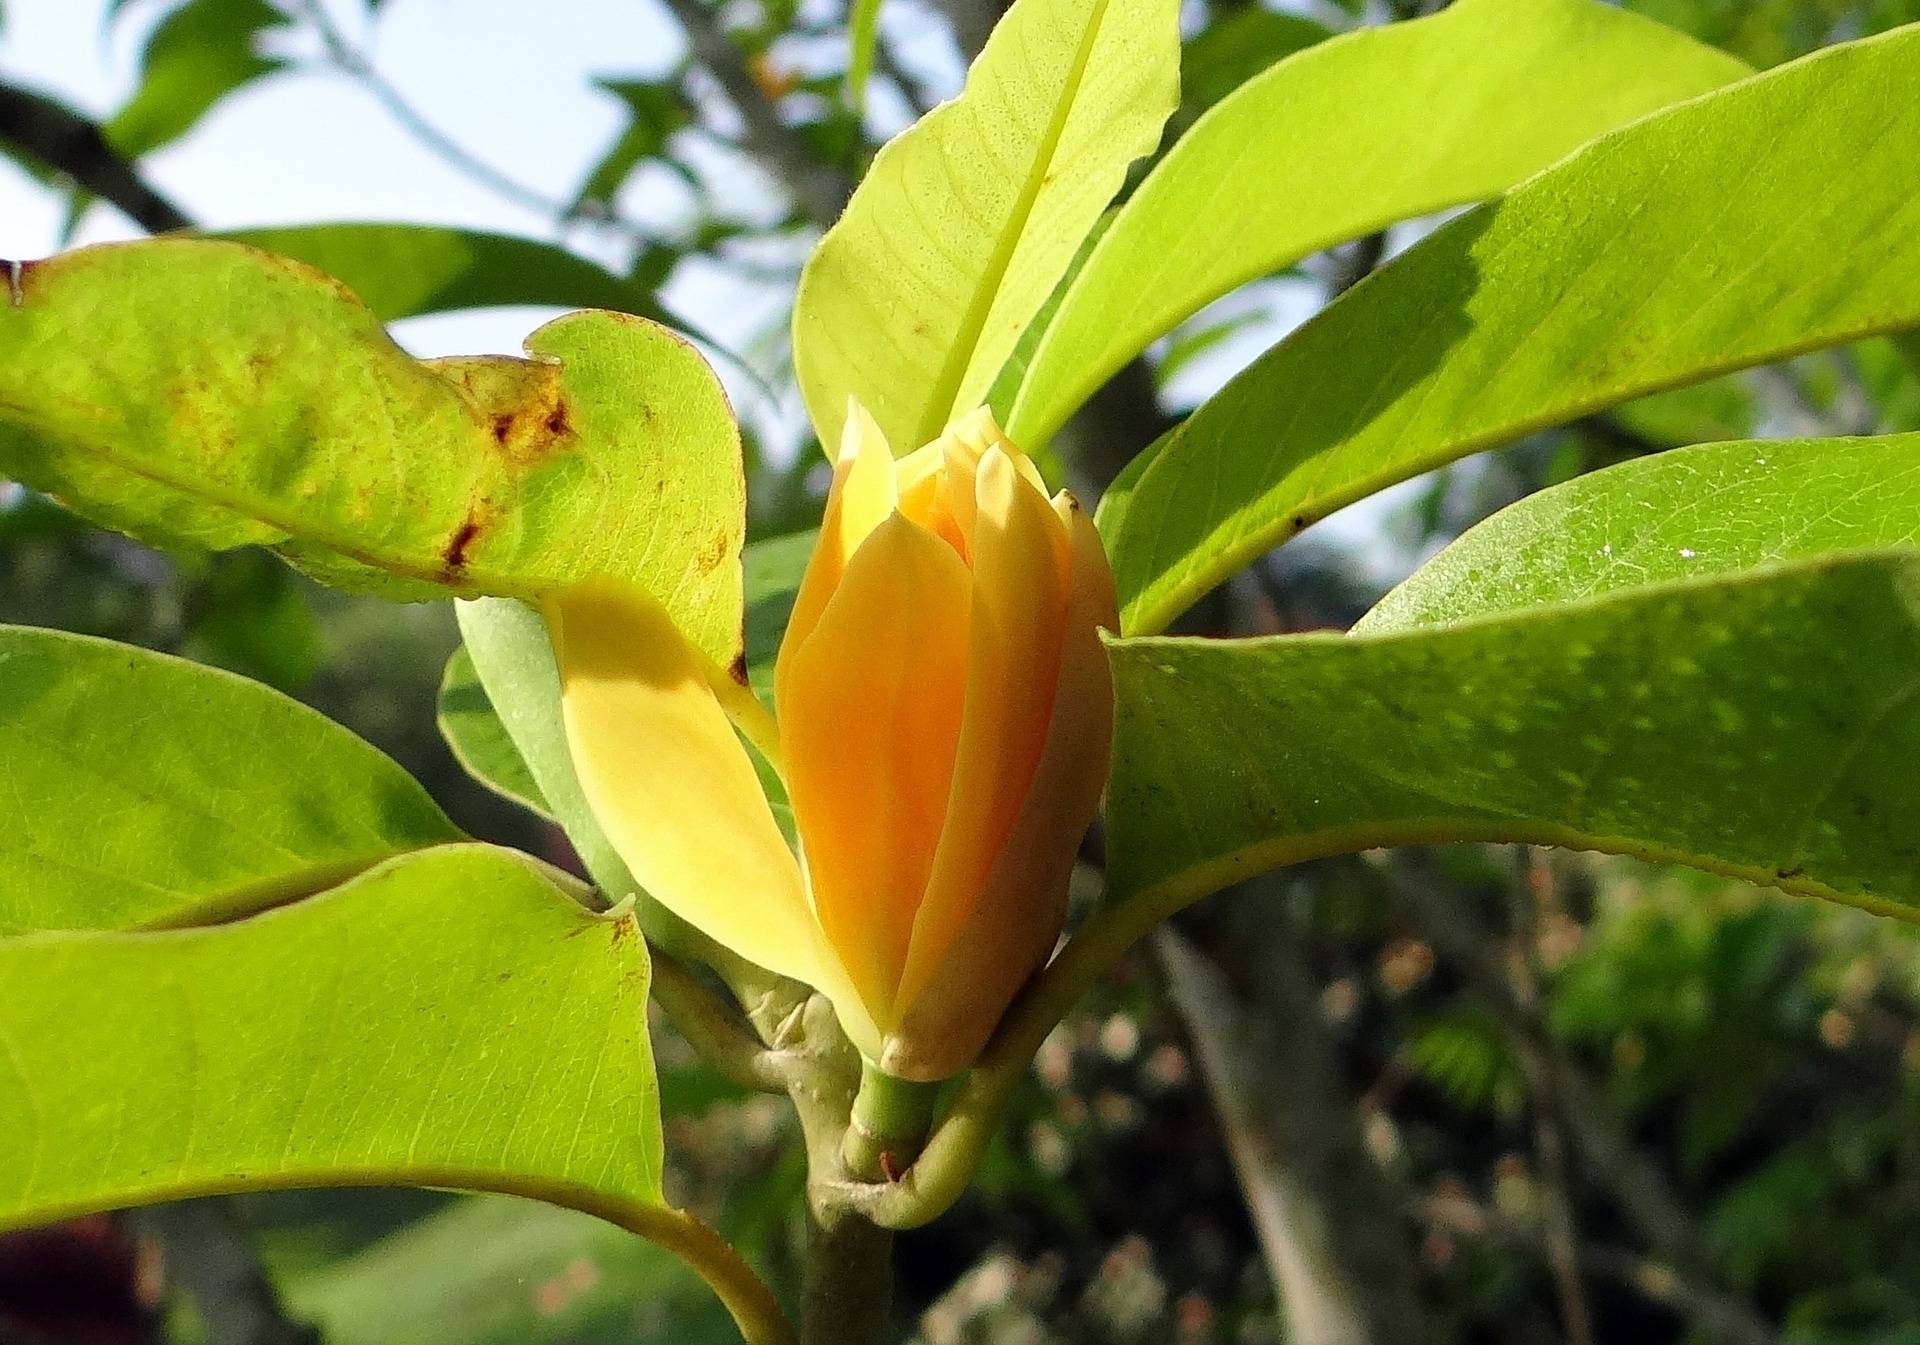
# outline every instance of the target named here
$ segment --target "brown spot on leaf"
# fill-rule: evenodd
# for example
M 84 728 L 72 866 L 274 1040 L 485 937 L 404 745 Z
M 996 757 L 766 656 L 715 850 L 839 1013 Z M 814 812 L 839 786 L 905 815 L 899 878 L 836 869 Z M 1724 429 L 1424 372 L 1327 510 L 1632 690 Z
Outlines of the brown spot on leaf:
M 492 434 L 497 443 L 504 448 L 510 443 L 515 425 L 515 416 L 511 413 L 496 413 L 492 421 Z
M 443 568 L 449 577 L 457 576 L 466 567 L 471 547 L 483 530 L 485 519 L 483 508 L 477 504 L 470 510 L 442 549 Z
M 545 428 L 549 435 L 557 439 L 571 433 L 570 409 L 563 393 L 556 400 L 545 421 Z
M 747 664 L 743 650 L 735 655 L 729 667 L 729 675 L 738 684 L 744 687 L 749 684 Z

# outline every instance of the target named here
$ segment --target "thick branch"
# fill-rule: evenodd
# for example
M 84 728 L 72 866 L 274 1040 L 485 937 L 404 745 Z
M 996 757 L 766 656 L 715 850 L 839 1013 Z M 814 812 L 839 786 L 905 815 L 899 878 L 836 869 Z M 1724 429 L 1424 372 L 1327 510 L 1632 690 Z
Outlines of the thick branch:
M 1401 1215 L 1407 1197 L 1367 1153 L 1353 1104 L 1340 1085 L 1340 1066 L 1293 931 L 1286 929 L 1269 894 L 1248 892 L 1238 911 L 1223 911 L 1205 954 L 1171 925 L 1153 937 L 1171 998 L 1183 1017 L 1285 1314 L 1288 1338 L 1303 1345 L 1409 1345 L 1433 1339 Z
M 191 227 L 191 221 L 177 206 L 143 180 L 133 164 L 109 143 L 99 124 L 42 95 L 7 84 L 0 84 L 0 142 L 67 178 L 94 195 L 113 204 L 148 232 L 159 233 Z

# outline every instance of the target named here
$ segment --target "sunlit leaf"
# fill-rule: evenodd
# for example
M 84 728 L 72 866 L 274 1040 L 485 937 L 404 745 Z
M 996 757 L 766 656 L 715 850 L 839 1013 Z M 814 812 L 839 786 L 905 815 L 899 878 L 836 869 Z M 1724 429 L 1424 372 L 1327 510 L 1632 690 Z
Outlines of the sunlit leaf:
M 974 65 L 962 96 L 934 111 L 879 152 L 841 220 L 822 240 L 803 272 L 794 315 L 795 370 L 817 433 L 834 450 L 849 394 L 872 410 L 896 451 L 904 453 L 937 435 L 954 413 L 981 403 L 1001 366 L 1121 183 L 1128 164 L 1151 149 L 1177 100 L 1177 6 L 1169 0 L 1015 0 Z
M 1241 374 L 1124 475 L 1101 509 L 1128 631 L 1154 632 L 1237 567 L 1340 506 L 1454 458 L 1649 392 L 1920 322 L 1920 195 L 1911 190 L 1911 165 L 1920 159 L 1920 102 L 1905 95 L 1920 77 L 1920 28 L 1846 45 L 1657 114 L 1600 140 L 1496 202 L 1453 222 L 1361 284 Z
M 163 934 L 34 934 L 0 942 L 0 1219 L 0 1227 L 18 1227 L 89 1211 L 212 1192 L 331 1185 L 421 1184 L 512 1191 L 576 1204 L 594 1194 L 622 1210 L 660 1206 L 661 1136 L 646 1023 L 647 955 L 630 918 L 597 917 L 560 892 L 522 856 L 474 845 L 398 860 L 337 891 L 235 924 Z
M 725 667 L 738 655 L 743 498 L 736 425 L 713 373 L 683 340 L 644 319 L 596 311 L 563 316 L 528 338 L 529 359 L 488 357 L 419 363 L 396 349 L 371 312 L 335 281 L 303 266 L 231 243 L 167 240 L 87 249 L 20 267 L 20 303 L 0 306 L 0 472 L 59 498 L 93 520 L 157 543 L 216 548 L 267 545 L 325 581 L 401 598 L 488 592 L 530 597 L 597 572 L 629 578 L 656 594 L 695 643 Z
M 1311 47 L 1239 89 L 1177 143 L 1123 208 L 1068 294 L 1036 357 L 1009 426 L 1017 442 L 1041 443 L 1124 362 L 1213 299 L 1316 251 L 1401 220 L 1499 193 L 1587 140 L 1663 106 L 1741 78 L 1747 69 L 1727 55 L 1594 0 L 1462 0 L 1433 18 L 1361 30 Z
M 1354 628 L 1373 633 L 1463 619 L 1604 594 L 1612 590 L 1740 571 L 1765 564 L 1850 549 L 1920 545 L 1920 433 L 1873 438 L 1717 443 L 1675 450 L 1596 471 L 1518 502 L 1461 536 L 1390 594 Z
M 327 719 L 268 688 L 233 675 L 111 642 L 44 630 L 0 626 L 0 798 L 7 799 L 5 827 L 0 827 L 0 935 L 46 929 L 122 929 L 148 923 L 203 919 L 321 890 L 400 853 L 463 839 L 415 781 L 384 755 Z

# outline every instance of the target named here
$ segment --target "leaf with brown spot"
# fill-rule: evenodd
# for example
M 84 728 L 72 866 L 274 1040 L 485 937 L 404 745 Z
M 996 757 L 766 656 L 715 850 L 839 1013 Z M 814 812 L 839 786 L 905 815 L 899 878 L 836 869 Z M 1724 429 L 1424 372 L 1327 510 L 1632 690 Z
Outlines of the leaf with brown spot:
M 597 572 L 640 583 L 666 604 L 692 639 L 723 666 L 739 651 L 744 500 L 737 431 L 723 392 L 700 356 L 678 336 L 648 320 L 597 310 L 563 316 L 528 337 L 526 359 L 491 356 L 420 362 L 396 348 L 373 313 L 337 281 L 301 264 L 228 242 L 170 239 L 84 249 L 14 270 L 22 302 L 0 308 L 0 474 L 59 497 L 93 520 L 159 545 L 220 549 L 266 545 L 324 581 L 402 599 L 490 594 L 529 599 Z

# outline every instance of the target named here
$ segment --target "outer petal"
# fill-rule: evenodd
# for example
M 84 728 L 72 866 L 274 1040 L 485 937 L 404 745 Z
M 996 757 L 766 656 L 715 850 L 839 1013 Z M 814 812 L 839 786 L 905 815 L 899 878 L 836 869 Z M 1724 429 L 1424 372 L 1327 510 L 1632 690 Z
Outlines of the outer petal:
M 971 577 L 949 544 L 896 513 L 874 531 L 853 558 L 809 638 L 786 652 L 778 712 L 787 777 L 820 925 L 865 1003 L 883 1028 L 889 1020 L 918 905 L 927 885 L 945 816 L 966 687 Z
M 819 539 L 798 589 L 780 655 L 805 640 L 837 587 L 849 561 L 868 535 L 893 513 L 898 503 L 894 459 L 883 434 L 869 412 L 850 398 L 840 452 L 825 507 Z
M 593 579 L 549 599 L 545 611 L 561 676 L 563 715 L 575 768 L 594 815 L 637 881 L 663 905 L 743 956 L 772 970 L 819 986 L 822 978 L 819 942 L 797 864 L 779 832 L 749 757 L 714 697 L 704 657 L 689 645 L 660 604 L 635 586 Z
M 1026 800 L 1044 746 L 1055 697 L 1066 601 L 1067 536 L 1063 523 L 1043 494 L 1033 488 L 1004 451 L 994 446 L 983 455 L 978 474 L 974 536 L 974 584 L 965 717 L 954 772 L 951 800 L 929 887 L 916 917 L 899 1003 L 916 1000 L 966 923 L 988 874 Z
M 1071 581 L 1058 687 L 1044 749 L 1025 802 L 979 893 L 975 907 L 921 993 L 903 1008 L 900 1022 L 882 1052 L 881 1067 L 905 1079 L 934 1080 L 957 1073 L 976 1057 L 1016 991 L 1051 952 L 1065 918 L 1068 884 L 1080 840 L 1097 810 L 1107 774 L 1112 735 L 1113 705 L 1107 658 L 1096 628 L 1118 629 L 1112 577 L 1091 520 L 1063 493 L 1058 502 L 1071 534 Z

